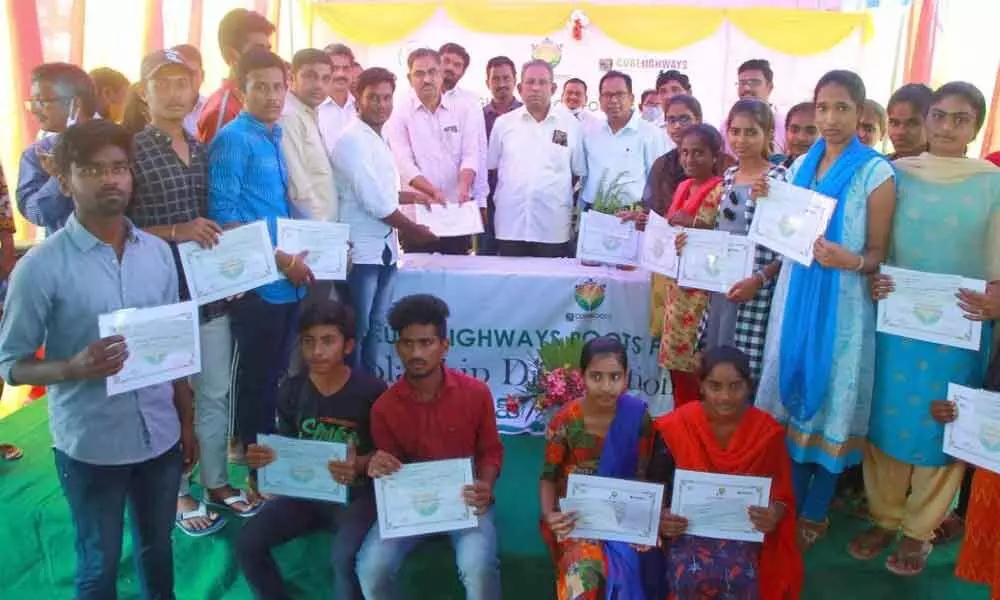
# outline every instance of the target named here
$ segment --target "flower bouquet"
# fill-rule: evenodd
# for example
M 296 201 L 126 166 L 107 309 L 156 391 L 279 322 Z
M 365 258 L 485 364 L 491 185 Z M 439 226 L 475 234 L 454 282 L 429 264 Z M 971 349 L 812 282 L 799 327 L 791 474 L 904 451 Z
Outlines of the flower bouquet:
M 552 416 L 563 406 L 572 400 L 582 397 L 585 391 L 583 376 L 578 366 L 584 343 L 579 335 L 553 340 L 542 345 L 534 362 L 533 377 L 524 388 L 521 394 L 507 396 L 507 410 L 512 413 L 517 413 L 523 404 L 531 404 L 530 410 L 536 414 L 532 431 L 543 432 Z

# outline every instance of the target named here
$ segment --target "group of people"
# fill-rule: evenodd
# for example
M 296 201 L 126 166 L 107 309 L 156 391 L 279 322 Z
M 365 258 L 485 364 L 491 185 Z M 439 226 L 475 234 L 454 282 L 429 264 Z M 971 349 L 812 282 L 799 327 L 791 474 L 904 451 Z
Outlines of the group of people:
M 570 257 L 575 210 L 610 206 L 642 230 L 651 211 L 677 226 L 746 234 L 772 180 L 787 181 L 837 199 L 836 211 L 807 268 L 757 246 L 753 275 L 721 294 L 683 288 L 671 277 L 651 276 L 651 334 L 660 339 L 659 361 L 672 380 L 676 409 L 653 422 L 643 401 L 627 394 L 627 353 L 613 337 L 588 342 L 580 362 L 587 393 L 561 409 L 549 424 L 540 488 L 541 528 L 554 559 L 559 598 L 798 598 L 803 582 L 802 554 L 825 534 L 838 483 L 862 488 L 872 522 L 847 548 L 857 560 L 872 560 L 894 544 L 885 568 L 901 576 L 922 573 L 933 544 L 957 537 L 968 520 L 958 574 L 1000 589 L 1000 559 L 993 542 L 999 533 L 1000 475 L 972 470 L 942 454 L 942 425 L 957 414 L 944 398 L 948 382 L 981 388 L 992 339 L 987 325 L 978 353 L 875 333 L 874 306 L 893 291 L 881 264 L 987 280 L 987 293 L 962 290 L 957 301 L 969 320 L 998 319 L 1000 168 L 965 155 L 986 119 L 986 100 L 971 84 L 906 85 L 894 93 L 886 110 L 869 100 L 860 76 L 833 70 L 818 81 L 812 98 L 783 113 L 769 102 L 775 77 L 767 60 L 749 60 L 738 69 L 739 97 L 719 129 L 705 123 L 688 74 L 668 70 L 636 102 L 629 74 L 606 71 L 597 88 L 600 112 L 589 110 L 587 83 L 577 77 L 564 83 L 558 104 L 552 65 L 536 59 L 518 67 L 504 55 L 487 61 L 488 103 L 459 86 L 471 59 L 459 44 L 413 50 L 406 61 L 411 92 L 398 99 L 395 75 L 381 67 L 362 69 L 344 44 L 300 51 L 287 63 L 269 49 L 274 27 L 262 15 L 242 9 L 227 13 L 219 28 L 220 51 L 232 71 L 219 90 L 203 98 L 201 56 L 191 45 L 153 52 L 143 59 L 137 84 L 56 62 L 35 68 L 29 106 L 45 133 L 23 153 L 15 195 L 19 212 L 49 235 L 14 266 L 11 201 L 0 202 L 0 269 L 10 277 L 0 330 L 0 375 L 8 384 L 46 386 L 56 466 L 76 530 L 78 598 L 114 598 L 126 504 L 131 512 L 142 586 L 149 598 L 173 597 L 172 530 L 196 537 L 214 534 L 233 518 L 246 520 L 234 553 L 259 598 L 288 597 L 272 548 L 311 531 L 332 529 L 336 598 L 395 598 L 399 564 L 422 538 L 380 539 L 371 482 L 409 462 L 473 456 L 476 482 L 464 489 L 465 502 L 479 514 L 479 527 L 450 534 L 468 598 L 501 598 L 493 490 L 504 458 L 488 386 L 446 366 L 448 306 L 429 294 L 390 303 L 400 251 Z M 353 263 L 345 284 L 316 282 L 304 254 L 274 253 L 281 280 L 200 308 L 201 373 L 191 378 L 108 397 L 104 379 L 121 371 L 129 352 L 123 337 L 99 337 L 96 317 L 115 310 L 165 305 L 189 298 L 177 245 L 188 241 L 212 248 L 226 229 L 264 220 L 273 240 L 281 217 L 348 223 Z M 771 477 L 771 503 L 750 509 L 750 519 L 765 536 L 763 544 L 687 537 L 684 518 L 663 511 L 658 549 L 572 539 L 575 517 L 558 509 L 569 474 L 580 473 L 663 482 L 668 494 L 676 468 Z M 332 477 L 352 488 L 346 506 L 262 495 L 254 475 L 276 457 L 256 436 L 273 434 L 351 444 L 349 458 L 328 464 Z M 406 215 L 405 204 L 442 205 L 476 202 L 486 231 L 476 239 L 438 236 Z M 389 387 L 374 376 L 375 325 L 386 317 L 406 373 Z M 228 471 L 231 438 L 251 474 L 245 490 L 232 484 Z M 885 157 L 873 149 L 887 134 L 896 152 Z M 203 495 L 197 499 L 189 482 L 197 462 Z M 17 459 L 20 450 L 3 444 L 4 459 Z

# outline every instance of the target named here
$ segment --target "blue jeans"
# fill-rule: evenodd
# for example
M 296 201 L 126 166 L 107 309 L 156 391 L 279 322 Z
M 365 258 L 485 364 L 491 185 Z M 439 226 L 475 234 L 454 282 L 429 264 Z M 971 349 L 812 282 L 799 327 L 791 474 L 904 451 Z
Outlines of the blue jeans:
M 831 472 L 818 464 L 810 463 L 799 463 L 793 461 L 793 484 L 796 497 L 798 515 L 810 521 L 821 523 L 826 521 L 830 505 L 836 492 L 839 474 Z
M 176 501 L 182 468 L 182 458 L 179 444 L 158 457 L 140 463 L 110 466 L 94 465 L 75 460 L 58 450 L 54 450 L 54 461 L 63 492 L 67 500 L 75 530 L 76 566 L 76 600 L 111 600 L 117 597 L 116 585 L 118 564 L 121 556 L 125 509 L 127 504 L 131 518 L 131 532 L 141 596 L 144 600 L 172 600 L 174 580 L 171 537 L 176 511 Z
M 455 555 L 460 578 L 465 588 L 467 600 L 501 600 L 499 560 L 497 554 L 497 539 L 493 510 L 479 517 L 479 527 L 448 533 Z M 430 537 L 420 536 L 384 540 L 380 538 L 379 528 L 377 522 L 371 529 L 358 555 L 357 574 L 366 600 L 397 600 L 401 598 L 396 583 L 398 572 L 404 558 L 418 545 Z
M 377 355 L 378 325 L 384 320 L 392 298 L 393 285 L 397 269 L 396 265 L 355 264 L 352 268 L 347 280 L 356 321 L 356 345 L 352 358 L 352 366 L 376 375 Z

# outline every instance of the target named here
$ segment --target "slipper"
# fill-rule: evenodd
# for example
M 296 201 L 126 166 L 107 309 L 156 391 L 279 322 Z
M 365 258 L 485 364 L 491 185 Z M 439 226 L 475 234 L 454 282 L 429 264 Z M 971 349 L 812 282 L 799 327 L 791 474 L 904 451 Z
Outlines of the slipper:
M 936 546 L 944 545 L 961 539 L 965 532 L 965 524 L 963 518 L 952 512 L 934 532 L 934 538 L 931 542 Z
M 244 490 L 240 490 L 238 494 L 227 497 L 220 502 L 209 499 L 206 503 L 210 506 L 229 510 L 241 518 L 249 518 L 258 514 L 263 507 L 263 503 L 252 504 Z M 241 503 L 251 507 L 244 511 L 234 508 L 234 505 Z
M 885 565 L 886 569 L 897 576 L 909 577 L 913 577 L 922 573 L 926 567 L 928 558 L 934 547 L 930 542 L 923 542 L 921 548 L 911 551 L 901 553 L 898 547 L 896 551 L 887 558 Z M 920 561 L 920 567 L 913 569 L 907 569 L 900 563 L 911 562 L 911 559 Z
M 205 502 L 200 502 L 197 508 L 191 511 L 176 514 L 175 525 L 188 536 L 195 537 L 202 537 L 210 535 L 222 529 L 226 524 L 226 520 L 217 514 L 210 518 Z M 209 527 L 202 529 L 196 529 L 185 524 L 185 521 L 197 518 L 208 518 L 213 522 Z
M 829 519 L 820 522 L 816 522 L 800 517 L 798 521 L 797 529 L 799 546 L 802 553 L 806 553 L 820 538 L 824 537 L 829 526 Z
M 850 556 L 855 559 L 861 561 L 867 561 L 875 558 L 891 545 L 896 538 L 896 533 L 876 526 L 873 526 L 855 536 L 848 545 L 847 551 Z
M 13 461 L 20 460 L 24 455 L 23 451 L 15 445 L 3 443 L 5 444 L 0 444 L 0 457 L 4 461 Z

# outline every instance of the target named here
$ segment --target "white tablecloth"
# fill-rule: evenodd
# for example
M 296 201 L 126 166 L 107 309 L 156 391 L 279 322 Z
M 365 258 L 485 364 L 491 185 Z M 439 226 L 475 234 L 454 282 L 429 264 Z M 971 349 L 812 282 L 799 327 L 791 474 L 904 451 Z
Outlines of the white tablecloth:
M 431 293 L 447 301 L 451 312 L 449 323 L 451 345 L 447 363 L 487 382 L 497 400 L 497 418 L 504 432 L 524 431 L 532 417 L 526 413 L 511 416 L 504 407 L 506 395 L 518 395 L 533 375 L 532 369 L 539 346 L 557 336 L 582 335 L 586 339 L 607 334 L 617 334 L 629 350 L 630 389 L 648 400 L 655 415 L 667 411 L 672 405 L 669 380 L 657 365 L 658 338 L 649 336 L 649 273 L 641 270 L 624 271 L 608 266 L 587 267 L 572 259 L 519 258 L 412 254 L 404 257 L 394 288 L 393 300 L 415 293 Z M 395 336 L 386 325 L 380 326 L 379 369 L 385 379 L 396 380 L 403 370 L 391 344 Z

